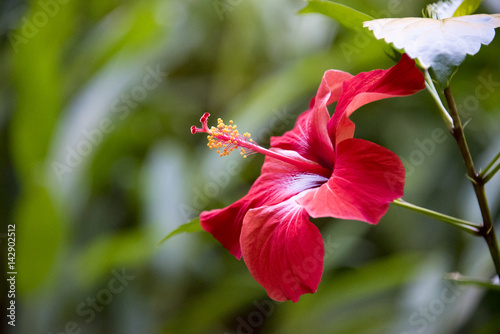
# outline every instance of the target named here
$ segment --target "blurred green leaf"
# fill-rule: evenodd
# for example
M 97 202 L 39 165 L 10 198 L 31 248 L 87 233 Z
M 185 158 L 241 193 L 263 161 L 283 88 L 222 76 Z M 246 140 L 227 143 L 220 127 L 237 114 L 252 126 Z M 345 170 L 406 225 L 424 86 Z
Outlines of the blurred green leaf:
M 167 322 L 164 329 L 161 333 L 172 333 L 203 334 L 208 332 L 207 328 L 219 328 L 224 325 L 224 321 L 231 320 L 236 320 L 237 317 L 244 316 L 246 311 L 246 307 L 250 307 L 255 308 L 255 303 L 261 303 L 265 296 L 265 290 L 256 283 L 251 281 L 252 279 L 248 272 L 232 272 L 231 275 L 226 275 L 222 278 L 218 280 L 211 286 L 205 286 L 203 290 L 198 293 L 195 298 L 189 300 L 176 316 L 171 318 L 171 321 Z M 234 319 L 227 318 L 234 315 Z M 266 300 L 267 304 L 271 302 Z M 222 332 L 222 330 L 213 332 Z M 235 313 L 235 311 L 242 314 Z
M 445 274 L 443 278 L 452 281 L 454 281 L 461 284 L 467 285 L 471 285 L 480 287 L 492 290 L 500 291 L 500 286 L 498 282 L 498 277 L 496 278 L 497 282 L 498 283 L 494 283 L 494 281 L 486 281 L 469 277 L 456 272 L 452 273 L 449 273 Z
M 305 333 L 310 325 L 323 322 L 325 326 L 330 326 L 331 314 L 343 309 L 354 303 L 364 304 L 364 300 L 372 298 L 379 294 L 386 293 L 414 279 L 414 274 L 421 261 L 421 256 L 417 254 L 399 254 L 370 263 L 363 267 L 338 274 L 331 278 L 324 278 L 316 294 L 302 296 L 300 302 L 294 305 L 284 305 L 284 316 L 288 319 L 282 332 L 289 333 Z
M 179 234 L 184 233 L 189 233 L 198 232 L 203 230 L 200 223 L 200 218 L 198 217 L 189 222 L 180 226 L 176 229 L 163 238 L 158 244 L 159 245 L 163 244 L 165 242 L 172 237 Z
M 22 274 L 17 276 L 17 283 L 20 294 L 24 294 L 35 291 L 50 275 L 54 271 L 56 260 L 56 256 L 61 249 L 66 230 L 59 215 L 58 211 L 51 200 L 47 191 L 41 187 L 33 187 L 26 191 L 26 195 L 19 201 L 16 210 L 15 220 L 16 225 L 17 265 L 17 271 Z
M 143 264 L 155 251 L 150 239 L 145 231 L 141 229 L 134 229 L 134 230 L 118 233 L 102 235 L 90 243 L 82 252 L 76 262 L 78 273 L 78 282 L 82 285 L 88 286 L 105 276 L 112 270 L 120 267 L 134 265 Z
M 373 17 L 344 5 L 333 2 L 325 1 L 311 0 L 306 7 L 298 12 L 302 14 L 307 13 L 317 13 L 322 14 L 331 18 L 335 20 L 347 28 L 352 29 L 358 31 L 364 32 L 363 26 L 363 22 L 373 20 Z
M 354 306 L 347 306 L 345 309 L 336 311 L 334 315 L 332 314 L 329 321 L 325 321 L 321 324 L 314 324 L 322 333 L 335 334 L 355 333 L 372 334 L 386 333 L 388 328 L 394 321 L 394 316 L 397 307 L 394 302 L 384 296 L 373 300 L 367 300 Z
M 156 8 L 147 3 L 130 3 L 126 5 L 122 5 L 118 10 L 107 14 L 106 20 L 101 21 L 99 24 L 94 25 L 88 33 L 88 37 L 78 45 L 78 52 L 70 59 L 71 63 L 68 67 L 72 78 L 79 78 L 71 83 L 81 88 L 82 80 L 91 78 L 108 66 L 113 63 L 118 63 L 117 60 L 121 60 L 125 63 L 129 59 L 134 57 L 142 53 L 147 53 L 152 48 L 162 46 L 159 41 L 168 39 L 168 28 L 162 27 L 159 21 L 154 19 L 156 14 L 155 9 Z M 113 26 L 113 29 L 109 29 L 108 26 Z M 121 66 L 128 66 L 124 64 Z
M 305 105 L 311 97 L 306 95 L 317 89 L 318 83 L 326 69 L 330 68 L 332 63 L 337 62 L 341 55 L 334 55 L 330 52 L 322 52 L 305 57 L 260 81 L 256 82 L 246 94 L 234 99 L 228 108 L 231 117 L 246 125 L 245 131 L 254 132 L 270 122 L 269 111 L 278 108 L 281 110 L 273 110 L 277 115 L 270 120 L 277 117 L 281 124 L 282 128 L 289 127 L 295 122 L 295 116 L 289 115 L 285 107 L 306 94 Z M 258 138 L 265 141 L 268 138 Z
M 453 15 L 454 17 L 468 15 L 472 14 L 476 11 L 480 4 L 481 4 L 482 0 L 464 0 L 454 13 Z
M 46 173 L 47 157 L 54 134 L 54 129 L 61 111 L 65 78 L 61 69 L 62 55 L 61 51 L 72 36 L 76 23 L 72 18 L 76 4 L 72 2 L 64 6 L 54 17 L 48 18 L 43 10 L 44 4 L 33 2 L 15 34 L 22 37 L 22 44 L 12 43 L 12 59 L 13 83 L 16 90 L 15 98 L 16 102 L 9 133 L 11 144 L 10 151 L 19 181 L 20 193 L 15 212 L 15 220 L 19 230 L 20 238 L 18 245 L 19 258 L 17 263 L 21 274 L 18 279 L 20 293 L 34 292 L 48 277 L 54 270 L 57 256 L 65 236 L 64 208 L 59 207 L 50 194 L 51 188 L 46 181 Z M 44 17 L 48 19 L 41 25 L 37 20 Z

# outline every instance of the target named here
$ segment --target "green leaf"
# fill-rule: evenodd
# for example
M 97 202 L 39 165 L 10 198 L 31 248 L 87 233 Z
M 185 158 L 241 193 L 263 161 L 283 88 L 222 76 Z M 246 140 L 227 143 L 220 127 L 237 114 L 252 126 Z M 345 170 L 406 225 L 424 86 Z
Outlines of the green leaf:
M 159 242 L 158 245 L 162 244 L 172 237 L 179 234 L 184 233 L 189 233 L 198 232 L 203 230 L 200 223 L 200 218 L 195 218 L 190 222 L 182 225 L 170 233 Z
M 445 274 L 443 278 L 447 280 L 454 281 L 461 284 L 468 285 L 472 285 L 492 290 L 500 291 L 500 285 L 498 282 L 498 277 L 496 277 L 496 281 L 495 283 L 495 279 L 491 281 L 486 281 L 478 279 L 468 277 L 456 272 L 452 273 L 449 273 Z
M 322 14 L 331 18 L 335 20 L 344 26 L 350 29 L 358 31 L 364 32 L 363 26 L 363 22 L 373 20 L 373 17 L 344 5 L 332 2 L 326 1 L 321 1 L 311 0 L 313 1 L 308 1 L 308 5 L 298 12 L 302 14 L 305 13 L 317 13 Z
M 464 0 L 462 3 L 453 14 L 453 17 L 469 15 L 474 13 L 482 2 L 482 0 Z
M 64 247 L 64 241 L 67 231 L 64 220 L 50 196 L 49 191 L 42 187 L 30 187 L 25 194 L 18 202 L 14 219 L 17 235 L 17 271 L 23 274 L 18 276 L 16 283 L 20 293 L 25 294 L 32 293 L 44 283 L 56 271 L 58 254 Z
M 68 39 L 72 40 L 77 23 L 71 17 L 77 2 L 69 3 L 49 17 L 40 4 L 33 2 L 15 31 L 8 36 L 18 36 L 15 41 L 11 40 L 12 54 L 2 51 L 2 64 L 6 64 L 12 72 L 4 78 L 12 77 L 12 82 L 2 80 L 2 86 L 6 87 L 12 85 L 16 102 L 12 107 L 12 118 L 8 123 L 10 127 L 8 132 L 10 145 L 8 150 L 12 155 L 12 165 L 15 169 L 17 187 L 20 191 L 16 203 L 13 220 L 16 225 L 18 235 L 17 248 L 18 253 L 17 270 L 20 274 L 16 282 L 20 294 L 36 294 L 38 289 L 46 288 L 50 278 L 57 277 L 59 253 L 64 248 L 68 230 L 64 207 L 60 206 L 55 200 L 52 191 L 61 185 L 49 183 L 45 167 L 51 163 L 48 157 L 63 105 L 67 103 L 64 96 L 65 88 L 68 82 L 63 63 L 64 56 L 61 48 L 68 44 Z M 45 17 L 43 24 L 36 17 Z M 1 106 L 3 115 L 5 104 Z

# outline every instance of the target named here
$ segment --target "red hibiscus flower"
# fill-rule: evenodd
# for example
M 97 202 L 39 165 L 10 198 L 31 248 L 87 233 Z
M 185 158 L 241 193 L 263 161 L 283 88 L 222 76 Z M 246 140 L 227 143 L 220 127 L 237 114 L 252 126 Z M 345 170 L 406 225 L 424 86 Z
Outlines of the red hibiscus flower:
M 248 133 L 241 135 L 233 124 L 225 125 L 220 119 L 217 127 L 207 128 L 208 112 L 201 117 L 202 128 L 191 127 L 192 133 L 208 132 L 209 147 L 217 149 L 221 156 L 239 148 L 243 156 L 251 151 L 266 154 L 261 174 L 244 197 L 225 208 L 202 212 L 200 218 L 203 229 L 210 233 L 239 260 L 242 255 L 252 276 L 266 289 L 269 296 L 278 301 L 290 300 L 297 302 L 302 294 L 316 292 L 323 272 L 324 244 L 318 229 L 308 218 L 330 217 L 363 221 L 372 224 L 377 224 L 393 200 L 403 196 L 405 172 L 401 161 L 396 154 L 374 143 L 353 137 L 355 127 L 348 117 L 358 108 L 370 102 L 386 98 L 413 94 L 425 87 L 423 75 L 408 56 L 404 55 L 399 63 L 387 70 L 375 70 L 355 75 L 331 69 L 325 73 L 316 96 L 311 101 L 309 110 L 300 115 L 294 128 L 280 137 L 271 137 L 271 149 L 266 149 L 253 142 Z M 337 106 L 331 118 L 326 106 L 337 101 Z

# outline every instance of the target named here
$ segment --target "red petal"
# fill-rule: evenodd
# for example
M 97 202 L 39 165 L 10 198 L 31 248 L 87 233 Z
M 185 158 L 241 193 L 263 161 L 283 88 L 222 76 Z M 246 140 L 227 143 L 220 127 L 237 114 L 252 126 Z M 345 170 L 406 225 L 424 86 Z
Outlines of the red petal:
M 252 186 L 248 194 L 231 205 L 225 208 L 202 212 L 200 216 L 201 225 L 204 230 L 210 233 L 233 255 L 239 259 L 241 259 L 240 236 L 243 220 L 248 210 L 265 205 L 271 205 L 285 201 L 291 197 L 305 190 L 317 187 L 326 182 L 327 178 L 313 174 L 305 173 L 296 167 L 273 158 L 266 157 L 262 170 L 261 175 Z M 300 158 L 296 152 L 279 150 L 280 153 L 290 155 L 298 159 Z
M 233 255 L 239 260 L 241 257 L 241 250 L 239 241 L 243 219 L 247 211 L 252 207 L 258 206 L 258 199 L 253 200 L 247 195 L 226 208 L 213 210 L 209 211 L 205 211 L 200 214 L 200 220 L 202 228 L 211 234 L 216 239 Z
M 377 100 L 398 96 L 411 95 L 425 88 L 425 81 L 423 75 L 415 65 L 415 62 L 405 54 L 403 54 L 401 60 L 394 66 L 386 70 L 375 70 L 359 74 L 344 83 L 342 93 L 340 97 L 334 114 L 328 124 L 328 132 L 333 143 L 337 144 L 343 140 L 353 137 L 354 131 L 354 125 L 348 118 L 354 111 L 364 105 Z
M 311 102 L 309 110 L 300 115 L 295 125 L 294 129 L 285 133 L 283 136 L 271 138 L 271 146 L 273 147 L 296 151 L 305 158 L 314 161 L 327 168 L 332 168 L 334 156 L 333 147 L 327 131 L 327 127 L 330 117 L 327 106 L 339 98 L 342 88 L 342 83 L 352 77 L 350 73 L 334 70 L 330 70 L 325 72 L 315 98 Z
M 324 246 L 320 233 L 317 227 L 309 221 L 307 212 L 295 202 L 295 197 L 287 201 L 273 206 L 268 206 L 250 210 L 244 220 L 241 238 L 243 257 L 251 273 L 258 283 L 264 287 L 271 298 L 278 301 L 290 300 L 297 302 L 302 294 L 316 292 L 323 272 Z
M 328 105 L 338 100 L 342 92 L 343 88 L 343 83 L 349 79 L 354 78 L 352 74 L 338 70 L 327 70 L 324 75 L 316 96 L 316 100 L 325 100 L 325 104 Z
M 348 139 L 341 142 L 338 146 L 338 152 L 334 169 L 332 176 L 327 183 L 316 189 L 311 190 L 298 200 L 299 204 L 303 206 L 312 217 L 330 217 L 359 220 L 373 224 L 377 224 L 382 216 L 386 213 L 390 202 L 403 196 L 405 172 L 402 162 L 397 155 L 387 149 L 373 143 L 359 139 Z

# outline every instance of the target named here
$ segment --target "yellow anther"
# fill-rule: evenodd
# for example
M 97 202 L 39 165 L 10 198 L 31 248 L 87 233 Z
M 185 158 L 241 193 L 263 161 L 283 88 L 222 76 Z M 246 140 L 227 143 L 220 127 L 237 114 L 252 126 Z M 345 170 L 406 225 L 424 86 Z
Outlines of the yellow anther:
M 209 131 L 206 131 L 210 134 L 207 137 L 208 141 L 207 146 L 211 149 L 216 149 L 218 154 L 222 157 L 230 154 L 234 150 L 238 149 L 243 157 L 246 158 L 248 151 L 242 148 L 238 148 L 245 142 L 250 142 L 254 141 L 250 139 L 250 133 L 246 132 L 243 135 L 239 133 L 236 126 L 232 120 L 230 120 L 228 125 L 224 124 L 223 120 L 219 117 L 217 120 L 217 127 L 213 127 L 213 125 Z

